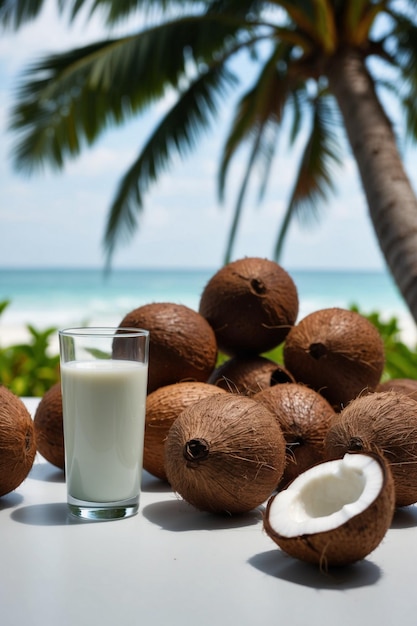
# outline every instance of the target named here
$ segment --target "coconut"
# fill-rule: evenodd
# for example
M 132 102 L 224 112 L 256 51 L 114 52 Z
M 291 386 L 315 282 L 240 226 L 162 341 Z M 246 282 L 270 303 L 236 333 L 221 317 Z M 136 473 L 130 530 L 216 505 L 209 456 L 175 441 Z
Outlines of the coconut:
M 392 379 L 379 384 L 375 391 L 381 392 L 386 391 L 394 391 L 398 393 L 402 393 L 415 400 L 417 400 L 417 380 L 409 378 L 400 378 L 398 379 Z
M 179 414 L 188 406 L 203 398 L 214 394 L 225 393 L 224 389 L 202 382 L 181 382 L 158 388 L 147 396 L 144 445 L 143 467 L 151 474 L 163 480 L 167 480 L 164 462 L 164 446 L 168 431 Z
M 326 454 L 328 458 L 340 458 L 344 453 L 355 450 L 374 451 L 384 456 L 390 465 L 395 484 L 396 500 L 396 507 L 406 506 L 417 502 L 417 402 L 406 395 L 392 392 L 377 392 L 357 398 L 350 403 L 340 414 L 336 416 L 329 429 L 325 439 Z
M 249 511 L 262 504 L 271 494 L 281 479 L 285 462 L 285 441 L 277 420 L 267 408 L 249 397 L 226 393 L 211 396 L 189 406 L 176 419 L 169 432 L 165 445 L 165 465 L 167 477 L 174 491 L 190 504 L 201 510 L 217 513 L 239 514 Z
M 42 456 L 50 463 L 63 470 L 65 466 L 64 437 L 63 430 L 63 414 L 61 384 L 59 381 L 51 387 L 43 396 L 37 408 L 34 418 L 34 425 L 37 449 Z
M 36 450 L 33 421 L 22 400 L 6 387 L 0 385 L 0 497 L 16 489 L 25 479 L 31 470 L 35 458 Z
M 299 383 L 289 383 L 268 388 L 254 395 L 253 399 L 262 403 L 275 415 L 281 427 L 286 442 L 287 460 L 284 473 L 280 484 L 282 488 L 302 472 L 314 465 L 325 460 L 324 440 L 335 412 L 326 399 L 317 392 Z
M 217 367 L 210 376 L 207 382 L 222 388 L 230 392 L 240 393 L 251 396 L 266 388 L 283 383 L 294 382 L 294 379 L 288 370 L 281 365 L 266 357 L 256 355 L 254 356 L 238 356 L 230 358 Z
M 227 264 L 211 277 L 203 290 L 200 300 L 199 311 L 208 320 L 215 332 L 219 349 L 227 355 L 259 354 L 267 351 L 282 343 L 297 317 L 298 311 L 298 295 L 294 281 L 280 265 L 267 259 L 248 257 Z
M 148 394 L 159 387 L 182 381 L 196 381 L 205 382 L 215 367 L 217 356 L 217 346 L 214 331 L 205 319 L 199 313 L 184 305 L 164 302 L 147 304 L 133 310 L 126 315 L 120 323 L 121 327 L 143 328 L 150 331 L 149 349 L 148 386 Z
M 391 524 L 394 511 L 394 486 L 392 476 L 388 466 L 379 455 L 364 454 L 347 454 L 341 459 L 325 462 L 311 468 L 297 477 L 288 487 L 269 499 L 264 518 L 264 529 L 269 536 L 283 551 L 296 558 L 318 565 L 322 568 L 347 565 L 363 559 L 380 544 Z
M 284 350 L 284 363 L 298 382 L 302 382 L 320 392 L 338 411 L 350 401 L 365 391 L 373 391 L 379 383 L 385 363 L 384 346 L 382 339 L 374 325 L 366 318 L 356 312 L 335 307 L 316 311 L 308 315 L 292 328 L 285 341 Z

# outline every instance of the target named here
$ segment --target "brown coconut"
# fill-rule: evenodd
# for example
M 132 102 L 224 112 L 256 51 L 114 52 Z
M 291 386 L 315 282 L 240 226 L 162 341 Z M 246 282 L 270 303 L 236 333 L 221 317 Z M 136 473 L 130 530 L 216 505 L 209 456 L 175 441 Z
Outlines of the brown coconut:
M 298 476 L 288 487 L 269 499 L 264 517 L 264 528 L 269 537 L 284 551 L 293 557 L 319 566 L 323 569 L 348 565 L 365 558 L 380 544 L 391 524 L 394 511 L 394 482 L 388 465 L 380 455 L 367 454 L 348 454 L 342 459 L 316 465 Z
M 144 444 L 143 466 L 148 472 L 162 480 L 167 480 L 164 461 L 164 447 L 168 432 L 173 423 L 180 413 L 187 407 L 201 399 L 219 393 L 225 393 L 224 389 L 202 382 L 182 382 L 158 388 L 147 396 Z
M 280 265 L 267 259 L 252 257 L 248 257 L 230 263 L 221 268 L 207 283 L 201 296 L 199 310 L 215 331 L 219 350 L 229 355 L 258 354 L 265 352 L 282 343 L 297 318 L 298 310 L 298 293 L 293 279 Z
M 43 396 L 37 408 L 34 418 L 34 424 L 37 449 L 42 456 L 49 462 L 64 471 L 65 465 L 64 438 L 63 427 L 63 415 L 61 385 L 59 381 L 49 389 Z
M 401 378 L 397 379 L 392 379 L 379 384 L 375 390 L 379 392 L 386 391 L 393 391 L 404 394 L 413 399 L 417 401 L 417 380 L 409 378 Z
M 185 409 L 174 422 L 168 434 L 165 446 L 165 464 L 167 477 L 173 489 L 185 500 L 198 509 L 215 513 L 239 514 L 249 511 L 262 504 L 271 494 L 282 477 L 285 461 L 285 441 L 277 420 L 267 408 L 249 397 L 226 393 L 214 395 L 201 400 Z
M 16 489 L 25 479 L 31 470 L 35 458 L 36 450 L 33 421 L 22 400 L 6 387 L 0 385 L 0 497 Z
M 302 384 L 296 383 L 289 383 L 268 388 L 256 394 L 253 398 L 263 404 L 274 414 L 280 425 L 286 442 L 287 461 L 280 485 L 281 489 L 301 473 L 316 464 L 325 460 L 324 440 L 335 412 L 326 399 L 317 392 Z
M 395 485 L 396 499 L 396 507 L 406 506 L 417 502 L 417 402 L 406 395 L 391 391 L 389 392 L 377 392 L 356 398 L 339 414 L 335 418 L 327 433 L 325 440 L 326 455 L 330 458 L 337 458 L 350 451 L 373 451 L 384 456 L 390 465 Z
M 356 312 L 335 307 L 316 311 L 308 315 L 292 328 L 286 339 L 284 347 L 284 363 L 298 382 L 303 382 L 322 394 L 336 410 L 340 410 L 351 400 L 366 391 L 373 391 L 379 383 L 385 363 L 384 343 L 376 328 L 368 319 Z
M 160 387 L 182 381 L 196 381 L 205 382 L 215 367 L 217 356 L 217 346 L 214 331 L 205 319 L 199 313 L 184 305 L 164 302 L 147 304 L 133 310 L 122 319 L 120 326 L 125 327 L 143 328 L 150 331 L 149 352 L 149 363 L 148 394 Z
M 285 367 L 265 357 L 258 355 L 252 356 L 239 356 L 233 357 L 224 362 L 215 369 L 210 376 L 207 382 L 233 393 L 240 393 L 245 395 L 252 396 L 262 390 L 278 384 L 294 382 L 294 378 Z

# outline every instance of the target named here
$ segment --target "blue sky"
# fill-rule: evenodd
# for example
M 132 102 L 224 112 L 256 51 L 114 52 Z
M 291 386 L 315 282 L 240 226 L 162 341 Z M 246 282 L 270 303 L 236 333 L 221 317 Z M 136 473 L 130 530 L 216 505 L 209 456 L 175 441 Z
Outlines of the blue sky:
M 152 122 L 167 103 L 163 103 L 144 117 L 136 118 L 123 127 L 109 130 L 94 147 L 85 151 L 59 173 L 49 171 L 27 178 L 14 171 L 10 156 L 10 148 L 13 138 L 7 130 L 7 119 L 18 77 L 27 64 L 45 53 L 54 52 L 98 39 L 104 32 L 98 19 L 86 24 L 81 20 L 69 28 L 63 18 L 57 19 L 51 0 L 40 18 L 16 33 L 0 34 L 0 234 L 0 266 L 26 267 L 33 266 L 102 267 L 104 260 L 102 242 L 108 208 L 121 176 L 138 152 Z M 240 167 L 244 166 L 245 156 L 233 166 L 225 204 L 219 206 L 216 190 L 217 165 L 232 107 L 229 102 L 220 113 L 218 121 L 188 158 L 175 164 L 146 195 L 144 211 L 139 221 L 139 230 L 129 243 L 117 248 L 113 261 L 114 267 L 200 267 L 215 268 L 222 264 L 228 231 L 232 218 L 236 187 L 240 180 Z M 290 231 L 281 264 L 288 268 L 354 268 L 379 269 L 384 266 L 367 213 L 367 208 L 352 158 L 347 154 L 343 168 L 336 178 L 336 193 L 325 206 L 321 223 L 304 229 L 294 224 Z M 233 257 L 252 256 L 271 257 L 275 238 L 290 190 L 295 164 L 283 144 L 276 157 L 265 197 L 261 204 L 257 203 L 256 184 L 247 201 Z

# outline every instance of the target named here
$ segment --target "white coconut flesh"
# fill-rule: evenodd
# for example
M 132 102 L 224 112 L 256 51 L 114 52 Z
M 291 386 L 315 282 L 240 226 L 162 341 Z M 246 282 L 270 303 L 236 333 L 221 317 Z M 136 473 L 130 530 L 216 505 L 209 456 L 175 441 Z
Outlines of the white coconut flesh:
M 269 514 L 269 523 L 277 534 L 289 538 L 329 531 L 342 525 L 350 519 L 366 510 L 378 496 L 383 486 L 384 478 L 380 464 L 370 456 L 359 454 L 347 454 L 341 459 L 325 462 L 311 468 L 298 476 L 287 488 L 276 495 L 271 503 Z

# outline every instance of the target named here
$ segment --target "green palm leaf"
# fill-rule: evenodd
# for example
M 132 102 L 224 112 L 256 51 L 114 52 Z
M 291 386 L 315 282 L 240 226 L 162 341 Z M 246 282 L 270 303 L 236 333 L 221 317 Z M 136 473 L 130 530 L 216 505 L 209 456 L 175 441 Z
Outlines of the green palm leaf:
M 202 131 L 207 128 L 218 112 L 217 98 L 225 95 L 227 88 L 235 83 L 234 76 L 221 65 L 209 70 L 197 79 L 179 98 L 154 131 L 138 157 L 123 178 L 111 207 L 105 235 L 104 243 L 108 261 L 111 257 L 117 241 L 130 236 L 137 223 L 138 212 L 142 209 L 144 193 L 148 188 L 168 166 L 174 155 L 178 154 L 182 157 L 193 147 Z
M 214 16 L 206 19 L 192 17 L 162 24 L 135 35 L 106 40 L 61 54 L 50 56 L 30 67 L 18 92 L 18 103 L 12 113 L 11 128 L 20 132 L 14 155 L 18 168 L 30 171 L 38 165 L 48 162 L 54 166 L 61 167 L 67 156 L 74 156 L 80 152 L 84 138 L 90 144 L 111 124 L 119 124 L 163 96 L 169 87 L 178 88 L 187 78 L 187 74 L 194 68 L 204 68 L 204 62 L 223 52 L 225 28 L 229 33 L 228 47 L 240 23 L 237 19 L 224 23 Z
M 218 186 L 220 199 L 223 199 L 227 175 L 231 160 L 243 143 L 255 137 L 255 142 L 258 146 L 258 151 L 268 154 L 268 161 L 271 157 L 271 150 L 262 148 L 262 143 L 259 138 L 263 135 L 267 137 L 266 125 L 281 125 L 285 105 L 292 86 L 292 82 L 287 73 L 283 74 L 277 68 L 280 60 L 288 56 L 288 46 L 279 44 L 273 51 L 269 58 L 264 64 L 254 84 L 241 98 L 237 105 L 232 126 L 227 137 L 219 170 Z
M 274 251 L 274 258 L 278 260 L 282 253 L 282 248 L 290 223 L 295 215 L 306 223 L 310 220 L 318 217 L 323 206 L 321 202 L 325 200 L 329 192 L 333 190 L 332 173 L 333 166 L 341 164 L 341 154 L 336 131 L 337 126 L 332 107 L 325 96 L 319 96 L 313 103 L 312 111 L 313 115 L 311 131 L 304 148 L 297 176 L 287 209 L 279 232 Z

